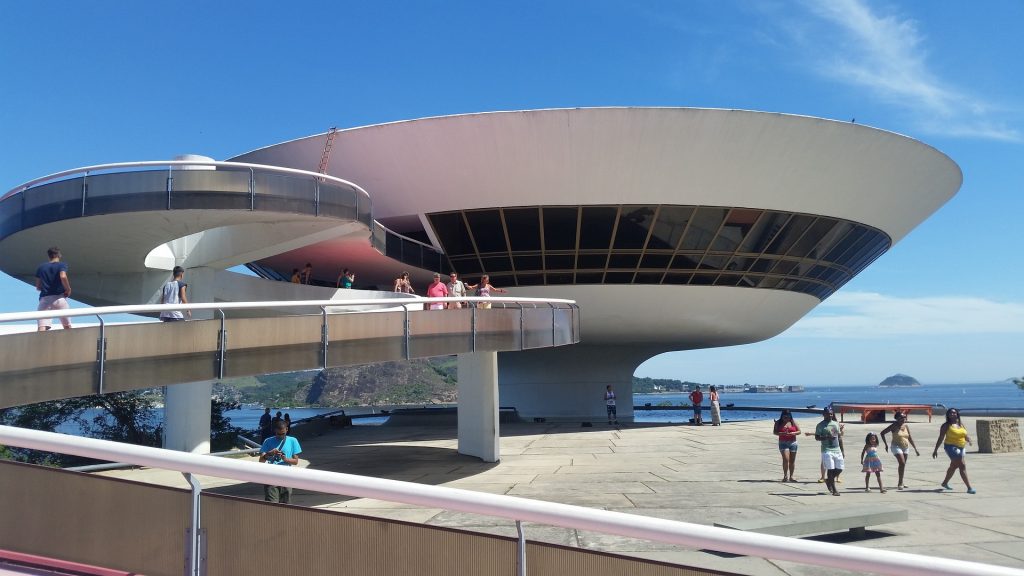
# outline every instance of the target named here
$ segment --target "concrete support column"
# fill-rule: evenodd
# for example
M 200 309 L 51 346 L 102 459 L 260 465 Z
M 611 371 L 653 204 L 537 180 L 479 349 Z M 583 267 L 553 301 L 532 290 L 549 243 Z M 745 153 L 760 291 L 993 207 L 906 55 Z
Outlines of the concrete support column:
M 212 381 L 201 382 L 169 386 L 165 388 L 165 409 L 164 448 L 188 452 L 205 454 L 210 452 Z
M 632 379 L 636 367 L 649 358 L 663 351 L 657 347 L 640 345 L 579 345 L 515 352 L 500 353 L 501 405 L 515 407 L 520 417 L 528 420 L 539 417 L 555 421 L 585 421 L 602 422 L 606 417 L 604 394 L 607 385 L 612 385 L 617 396 L 618 420 L 624 422 L 633 421 Z
M 458 406 L 457 410 L 458 430 L 458 453 L 479 457 L 486 462 L 498 462 L 500 458 L 498 386 L 498 368 L 496 351 L 458 354 Z
M 194 453 L 210 453 L 211 423 L 212 381 L 180 384 L 165 387 L 164 430 L 164 448 Z M 217 271 L 206 268 L 186 269 L 183 280 L 188 286 L 187 294 L 190 303 L 214 302 L 213 294 L 216 288 L 215 276 Z M 193 312 L 192 319 L 214 318 L 214 312 Z M 164 282 L 171 279 L 169 271 Z

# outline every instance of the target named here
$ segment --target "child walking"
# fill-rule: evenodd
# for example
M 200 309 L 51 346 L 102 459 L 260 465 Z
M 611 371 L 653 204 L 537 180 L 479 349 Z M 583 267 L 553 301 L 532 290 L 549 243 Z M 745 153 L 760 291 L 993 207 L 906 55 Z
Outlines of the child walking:
M 882 467 L 882 463 L 878 453 L 879 437 L 874 433 L 867 433 L 865 440 L 865 444 L 861 456 L 862 470 L 865 474 L 865 491 L 870 492 L 869 483 L 871 474 L 874 473 L 876 477 L 880 493 L 886 493 L 886 490 L 883 486 L 881 478 Z

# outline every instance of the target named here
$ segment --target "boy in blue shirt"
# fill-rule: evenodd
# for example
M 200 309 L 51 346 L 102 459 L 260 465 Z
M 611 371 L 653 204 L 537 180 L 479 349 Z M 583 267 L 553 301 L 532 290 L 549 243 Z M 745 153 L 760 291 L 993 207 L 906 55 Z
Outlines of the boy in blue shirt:
M 264 440 L 260 450 L 259 461 L 276 465 L 297 466 L 299 462 L 298 457 L 301 453 L 301 448 L 297 439 L 287 435 L 288 427 L 283 420 L 277 422 L 274 429 L 275 435 Z M 292 490 L 290 487 L 265 485 L 264 489 L 265 493 L 265 501 L 270 502 L 289 503 Z

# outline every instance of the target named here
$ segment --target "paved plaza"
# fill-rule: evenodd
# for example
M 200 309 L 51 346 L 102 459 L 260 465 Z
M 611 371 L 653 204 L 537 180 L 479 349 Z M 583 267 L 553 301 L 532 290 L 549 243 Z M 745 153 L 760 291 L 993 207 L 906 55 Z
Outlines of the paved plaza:
M 879 493 L 872 476 L 872 491 L 865 493 L 859 458 L 866 432 L 880 432 L 885 425 L 846 422 L 847 471 L 843 474 L 842 497 L 830 496 L 818 481 L 819 449 L 812 437 L 801 437 L 795 482 L 783 483 L 780 461 L 771 421 L 726 421 L 721 427 L 657 424 L 581 427 L 579 423 L 535 423 L 501 424 L 501 463 L 489 464 L 457 453 L 455 427 L 357 426 L 303 441 L 304 455 L 313 468 L 538 499 L 708 525 L 726 520 L 878 504 L 907 509 L 910 521 L 869 527 L 864 538 L 853 540 L 847 532 L 814 538 L 872 549 L 878 548 L 1024 568 L 1024 499 L 1020 477 L 1024 469 L 1024 453 L 980 454 L 971 446 L 967 458 L 969 477 L 978 494 L 968 495 L 958 475 L 950 483 L 956 489 L 948 493 L 938 487 L 949 461 L 940 447 L 938 459 L 930 457 L 942 418 L 912 415 L 909 425 L 922 457 L 908 461 L 905 490 L 896 491 L 896 459 L 884 456 L 886 493 Z M 529 539 L 753 575 L 820 575 L 821 568 L 779 561 L 685 549 L 666 544 L 528 523 L 525 529 Z M 292 503 L 380 517 L 515 536 L 513 521 L 384 502 L 297 491 Z M 205 488 L 221 493 L 262 499 L 262 486 L 202 479 Z M 181 474 L 137 469 L 106 474 L 185 487 Z M 797 421 L 803 431 L 812 431 L 819 418 L 802 418 Z M 964 424 L 974 437 L 976 418 L 964 418 Z

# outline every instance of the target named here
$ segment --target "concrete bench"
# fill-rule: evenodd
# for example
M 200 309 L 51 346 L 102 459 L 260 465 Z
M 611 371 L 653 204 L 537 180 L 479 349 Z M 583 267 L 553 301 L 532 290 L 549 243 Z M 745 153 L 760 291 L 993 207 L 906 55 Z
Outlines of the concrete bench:
M 783 536 L 792 536 L 827 533 L 847 529 L 856 537 L 863 537 L 866 526 L 905 521 L 909 519 L 908 512 L 904 509 L 889 508 L 882 506 L 865 506 L 826 510 L 750 519 L 741 519 L 725 522 L 716 522 L 713 526 Z

